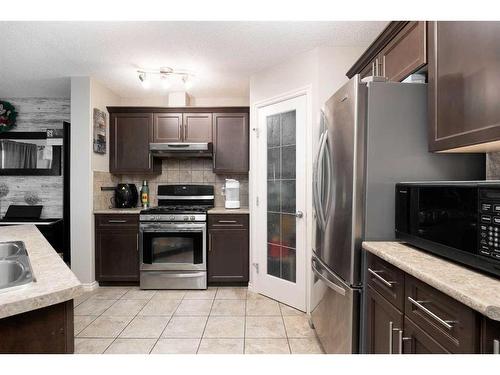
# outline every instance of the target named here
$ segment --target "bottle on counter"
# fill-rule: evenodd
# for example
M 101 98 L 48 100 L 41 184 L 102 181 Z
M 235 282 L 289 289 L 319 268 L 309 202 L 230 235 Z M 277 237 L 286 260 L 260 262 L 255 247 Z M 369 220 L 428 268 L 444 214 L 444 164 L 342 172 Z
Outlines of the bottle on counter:
M 148 208 L 149 206 L 149 188 L 147 180 L 143 180 L 143 183 L 141 189 L 141 203 L 143 208 Z

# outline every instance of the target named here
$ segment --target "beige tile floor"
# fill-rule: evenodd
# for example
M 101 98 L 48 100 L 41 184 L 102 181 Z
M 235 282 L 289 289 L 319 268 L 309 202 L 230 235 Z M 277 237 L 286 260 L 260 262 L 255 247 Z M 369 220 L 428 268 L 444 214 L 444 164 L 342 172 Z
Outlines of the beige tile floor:
M 247 288 L 210 288 L 205 291 L 143 291 L 133 287 L 101 287 L 96 290 L 75 299 L 75 352 L 91 354 L 108 353 L 133 354 L 273 354 L 321 354 L 322 350 L 315 336 L 314 330 L 309 327 L 307 316 L 301 312 L 264 296 L 247 291 Z

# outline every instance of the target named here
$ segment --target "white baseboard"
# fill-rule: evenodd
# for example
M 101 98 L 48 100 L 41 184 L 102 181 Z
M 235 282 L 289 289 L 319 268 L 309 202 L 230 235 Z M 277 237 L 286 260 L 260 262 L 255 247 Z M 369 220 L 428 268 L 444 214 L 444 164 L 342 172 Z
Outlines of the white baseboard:
M 249 282 L 248 285 L 248 291 L 252 292 L 257 293 L 257 292 L 253 286 L 253 284 Z
M 98 288 L 99 285 L 97 281 L 93 281 L 95 282 L 87 283 L 82 283 L 83 288 L 84 292 L 90 292 Z

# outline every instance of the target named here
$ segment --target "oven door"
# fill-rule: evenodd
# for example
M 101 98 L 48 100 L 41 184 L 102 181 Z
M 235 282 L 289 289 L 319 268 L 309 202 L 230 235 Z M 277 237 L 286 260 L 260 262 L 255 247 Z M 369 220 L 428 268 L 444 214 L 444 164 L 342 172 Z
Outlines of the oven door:
M 164 270 L 179 271 L 206 271 L 206 223 L 140 223 L 140 271 L 160 271 Z

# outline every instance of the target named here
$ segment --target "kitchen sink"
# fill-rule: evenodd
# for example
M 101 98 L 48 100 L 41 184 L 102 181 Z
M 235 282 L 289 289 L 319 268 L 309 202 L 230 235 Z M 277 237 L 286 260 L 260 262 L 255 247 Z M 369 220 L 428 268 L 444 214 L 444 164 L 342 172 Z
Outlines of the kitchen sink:
M 22 255 L 26 255 L 26 252 L 22 242 L 2 242 L 4 243 L 0 243 L 0 259 L 9 258 L 15 256 Z
M 31 266 L 24 242 L 19 241 L 15 241 L 13 242 L 0 242 L 0 292 L 5 292 L 13 289 L 27 286 L 32 282 L 36 281 L 33 275 Z

